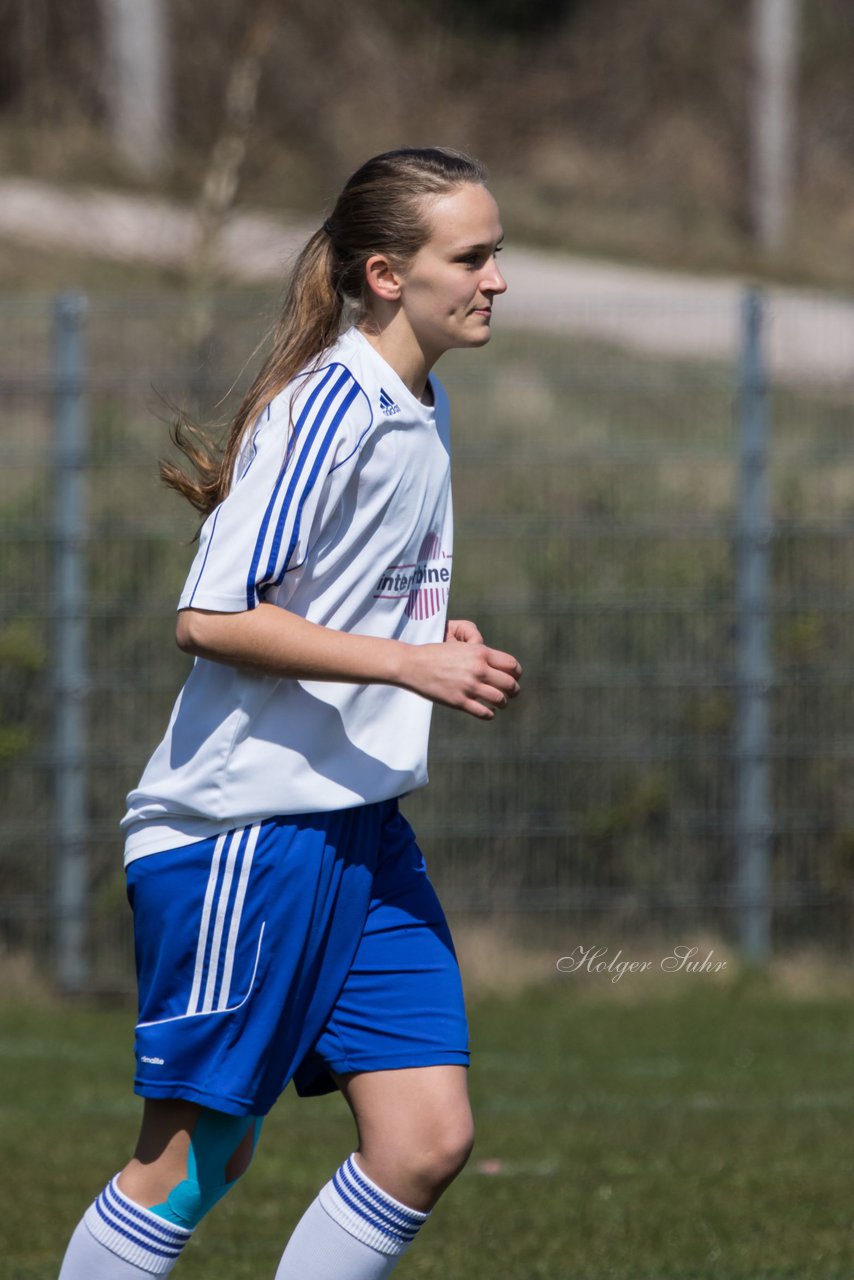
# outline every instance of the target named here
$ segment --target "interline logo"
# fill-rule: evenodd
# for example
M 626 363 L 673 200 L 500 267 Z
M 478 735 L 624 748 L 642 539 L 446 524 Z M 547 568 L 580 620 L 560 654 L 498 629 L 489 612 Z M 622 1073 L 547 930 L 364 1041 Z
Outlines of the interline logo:
M 443 606 L 447 600 L 451 575 L 451 555 L 442 550 L 439 538 L 434 534 L 429 534 L 422 543 L 417 561 L 401 564 L 390 565 L 380 578 L 374 595 L 374 599 L 407 599 L 405 612 L 408 617 L 419 620 L 434 616 Z

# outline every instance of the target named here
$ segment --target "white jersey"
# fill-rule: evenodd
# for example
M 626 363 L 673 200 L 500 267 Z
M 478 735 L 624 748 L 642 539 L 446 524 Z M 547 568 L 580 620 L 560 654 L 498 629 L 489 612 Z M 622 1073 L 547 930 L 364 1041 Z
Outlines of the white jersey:
M 420 403 L 364 337 L 353 328 L 339 339 L 318 369 L 275 398 L 259 418 L 236 465 L 234 487 L 206 521 L 178 607 L 237 613 L 267 601 L 333 629 L 421 644 L 443 640 L 452 561 L 448 399 L 432 376 L 433 406 Z M 177 700 L 165 736 L 129 797 L 125 818 L 126 862 L 270 816 L 339 809 L 396 797 L 424 784 L 432 703 L 414 693 L 391 686 L 300 680 L 246 673 L 199 657 Z

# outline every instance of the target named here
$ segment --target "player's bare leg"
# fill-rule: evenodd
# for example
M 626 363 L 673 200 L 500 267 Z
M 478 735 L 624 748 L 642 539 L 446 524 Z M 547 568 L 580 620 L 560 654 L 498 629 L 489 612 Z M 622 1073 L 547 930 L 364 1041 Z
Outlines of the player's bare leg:
M 473 1124 L 467 1089 L 467 1068 L 456 1065 L 433 1066 L 355 1074 L 337 1080 L 352 1112 L 360 1135 L 356 1161 L 367 1175 L 397 1199 L 421 1211 L 430 1211 L 441 1194 L 466 1163 L 473 1143 Z
M 232 1186 L 250 1163 L 260 1125 L 257 1118 L 229 1116 L 182 1100 L 148 1100 L 145 1104 L 142 1127 L 134 1156 L 119 1176 L 112 1180 L 85 1214 L 71 1239 L 59 1280 L 145 1280 L 152 1275 L 168 1275 L 200 1220 Z
M 358 1149 L 341 1167 L 300 1220 L 283 1257 L 275 1280 L 382 1280 L 391 1273 L 443 1191 L 464 1166 L 472 1147 L 473 1127 L 466 1085 L 466 1069 L 458 1064 L 339 1075 L 335 1078 L 353 1113 L 359 1136 Z
M 151 1100 L 145 1099 L 142 1124 L 134 1155 L 118 1177 L 118 1184 L 123 1193 L 141 1206 L 150 1207 L 164 1200 L 172 1188 L 186 1175 L 187 1161 L 191 1137 L 200 1107 L 180 1099 Z
M 118 1184 L 123 1193 L 142 1206 L 151 1207 L 167 1199 L 170 1192 L 186 1178 L 191 1139 L 199 1116 L 203 1109 L 197 1105 L 181 1099 L 146 1099 L 140 1133 L 134 1156 L 119 1176 Z M 252 1131 L 247 1131 L 226 1164 L 225 1181 L 231 1183 L 245 1172 L 251 1161 L 254 1146 Z

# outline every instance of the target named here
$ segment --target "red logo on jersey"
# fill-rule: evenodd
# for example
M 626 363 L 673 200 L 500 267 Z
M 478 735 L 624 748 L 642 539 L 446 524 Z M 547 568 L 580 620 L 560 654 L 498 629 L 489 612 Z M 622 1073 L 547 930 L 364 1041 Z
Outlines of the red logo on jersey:
M 412 563 L 391 565 L 380 578 L 374 595 L 374 599 L 407 599 L 405 612 L 408 617 L 419 620 L 434 616 L 447 601 L 451 574 L 451 555 L 443 551 L 438 536 L 431 532 L 422 542 L 417 561 Z

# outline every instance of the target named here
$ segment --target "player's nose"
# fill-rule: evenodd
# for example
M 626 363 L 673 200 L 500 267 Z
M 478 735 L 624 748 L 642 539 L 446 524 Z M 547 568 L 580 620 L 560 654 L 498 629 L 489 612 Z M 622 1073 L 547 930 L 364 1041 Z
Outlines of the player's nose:
M 503 294 L 507 289 L 507 283 L 493 258 L 488 274 L 482 282 L 482 288 L 484 292 L 492 295 Z

